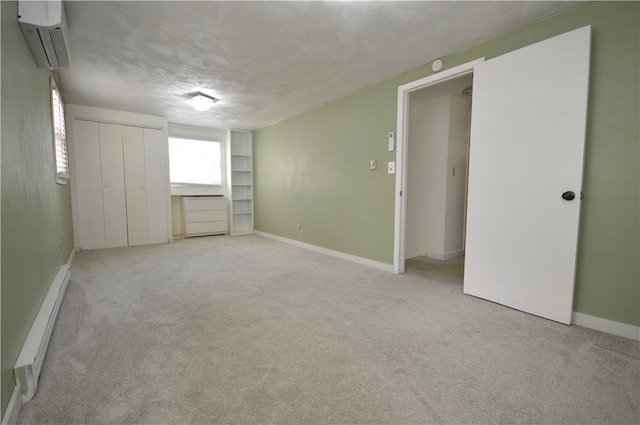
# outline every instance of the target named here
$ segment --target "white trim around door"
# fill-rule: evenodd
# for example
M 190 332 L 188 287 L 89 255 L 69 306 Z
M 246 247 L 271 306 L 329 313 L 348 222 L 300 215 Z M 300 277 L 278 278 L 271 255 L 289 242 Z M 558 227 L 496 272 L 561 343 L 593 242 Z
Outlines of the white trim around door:
M 398 87 L 397 108 L 397 138 L 396 171 L 395 212 L 394 245 L 394 259 L 393 270 L 395 274 L 405 273 L 405 246 L 406 224 L 406 202 L 405 197 L 407 174 L 407 152 L 409 105 L 409 94 L 414 91 L 474 72 L 473 71 L 475 66 L 484 62 L 485 58 L 483 57 L 424 78 L 402 85 Z

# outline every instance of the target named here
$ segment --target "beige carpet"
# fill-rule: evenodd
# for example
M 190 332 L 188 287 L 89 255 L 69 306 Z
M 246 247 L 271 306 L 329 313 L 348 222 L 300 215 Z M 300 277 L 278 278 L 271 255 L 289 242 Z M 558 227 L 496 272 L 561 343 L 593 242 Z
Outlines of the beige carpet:
M 53 334 L 36 397 L 22 408 L 20 424 L 76 424 L 287 423 L 310 424 L 345 423 L 432 424 L 487 423 L 543 423 L 618 424 L 639 422 L 640 388 L 640 344 L 575 326 L 568 327 L 462 294 L 462 262 L 411 261 L 406 275 L 398 276 L 254 236 L 238 237 L 221 236 L 177 241 L 172 244 L 82 252 L 77 255 L 67 293 Z

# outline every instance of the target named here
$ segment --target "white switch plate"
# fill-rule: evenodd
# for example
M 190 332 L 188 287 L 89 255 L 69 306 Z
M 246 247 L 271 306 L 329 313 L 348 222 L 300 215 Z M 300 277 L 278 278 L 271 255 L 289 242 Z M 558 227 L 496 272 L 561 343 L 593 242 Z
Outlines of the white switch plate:
M 395 161 L 391 161 L 389 162 L 388 163 L 388 174 L 395 174 Z
M 395 147 L 395 133 L 393 132 L 389 132 L 388 149 L 389 152 L 394 151 Z
M 370 161 L 370 170 L 375 170 L 376 168 L 376 161 L 377 160 L 373 159 L 371 160 Z

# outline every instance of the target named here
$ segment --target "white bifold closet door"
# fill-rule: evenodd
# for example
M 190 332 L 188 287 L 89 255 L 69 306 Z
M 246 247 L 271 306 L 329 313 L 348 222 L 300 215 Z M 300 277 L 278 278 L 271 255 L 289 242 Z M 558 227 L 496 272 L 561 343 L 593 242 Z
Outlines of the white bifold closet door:
M 76 182 L 79 201 L 80 229 L 82 244 L 84 249 L 126 246 L 128 242 L 126 219 L 126 211 L 121 126 L 111 124 L 77 120 L 75 126 L 75 146 Z
M 74 140 L 79 220 L 82 250 L 168 242 L 169 238 L 168 215 L 168 185 L 166 165 L 166 147 L 163 130 L 79 120 L 75 120 Z
M 165 179 L 163 135 L 162 130 L 137 127 L 123 126 L 124 169 L 126 189 L 127 224 L 129 240 L 129 245 L 140 245 L 167 242 L 166 188 Z
M 104 222 L 104 209 L 99 127 L 98 123 L 80 120 L 75 120 L 74 145 L 74 179 L 78 196 L 78 216 L 81 245 L 83 249 L 100 248 L 106 247 Z
M 143 128 L 137 127 L 123 126 L 123 133 L 124 169 L 125 167 L 126 186 L 127 226 L 129 238 L 129 245 L 143 245 L 148 244 L 148 234 L 147 219 L 148 209 L 146 191 L 146 175 Z
M 150 212 L 147 216 L 148 220 L 148 243 L 152 244 L 159 243 L 166 243 L 169 239 L 169 231 L 168 201 L 169 197 L 168 190 L 167 150 L 166 141 L 162 130 L 145 128 L 144 131 L 146 175 L 147 181 L 146 187 L 147 204 Z
M 99 130 L 102 180 L 103 186 L 103 199 L 105 244 L 106 248 L 126 246 L 128 241 L 127 232 L 127 214 L 125 198 L 125 187 L 122 142 L 122 130 L 120 125 L 99 123 Z

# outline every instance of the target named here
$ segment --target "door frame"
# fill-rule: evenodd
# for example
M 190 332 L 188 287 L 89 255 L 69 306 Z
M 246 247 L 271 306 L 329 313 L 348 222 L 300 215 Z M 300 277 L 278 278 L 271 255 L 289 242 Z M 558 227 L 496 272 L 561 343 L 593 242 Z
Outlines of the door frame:
M 404 273 L 405 269 L 406 210 L 406 193 L 407 170 L 407 156 L 409 113 L 409 94 L 414 91 L 452 79 L 472 73 L 475 67 L 486 60 L 482 57 L 441 72 L 398 86 L 397 107 L 397 141 L 396 164 L 395 214 L 394 237 L 394 254 L 393 273 L 398 274 Z

